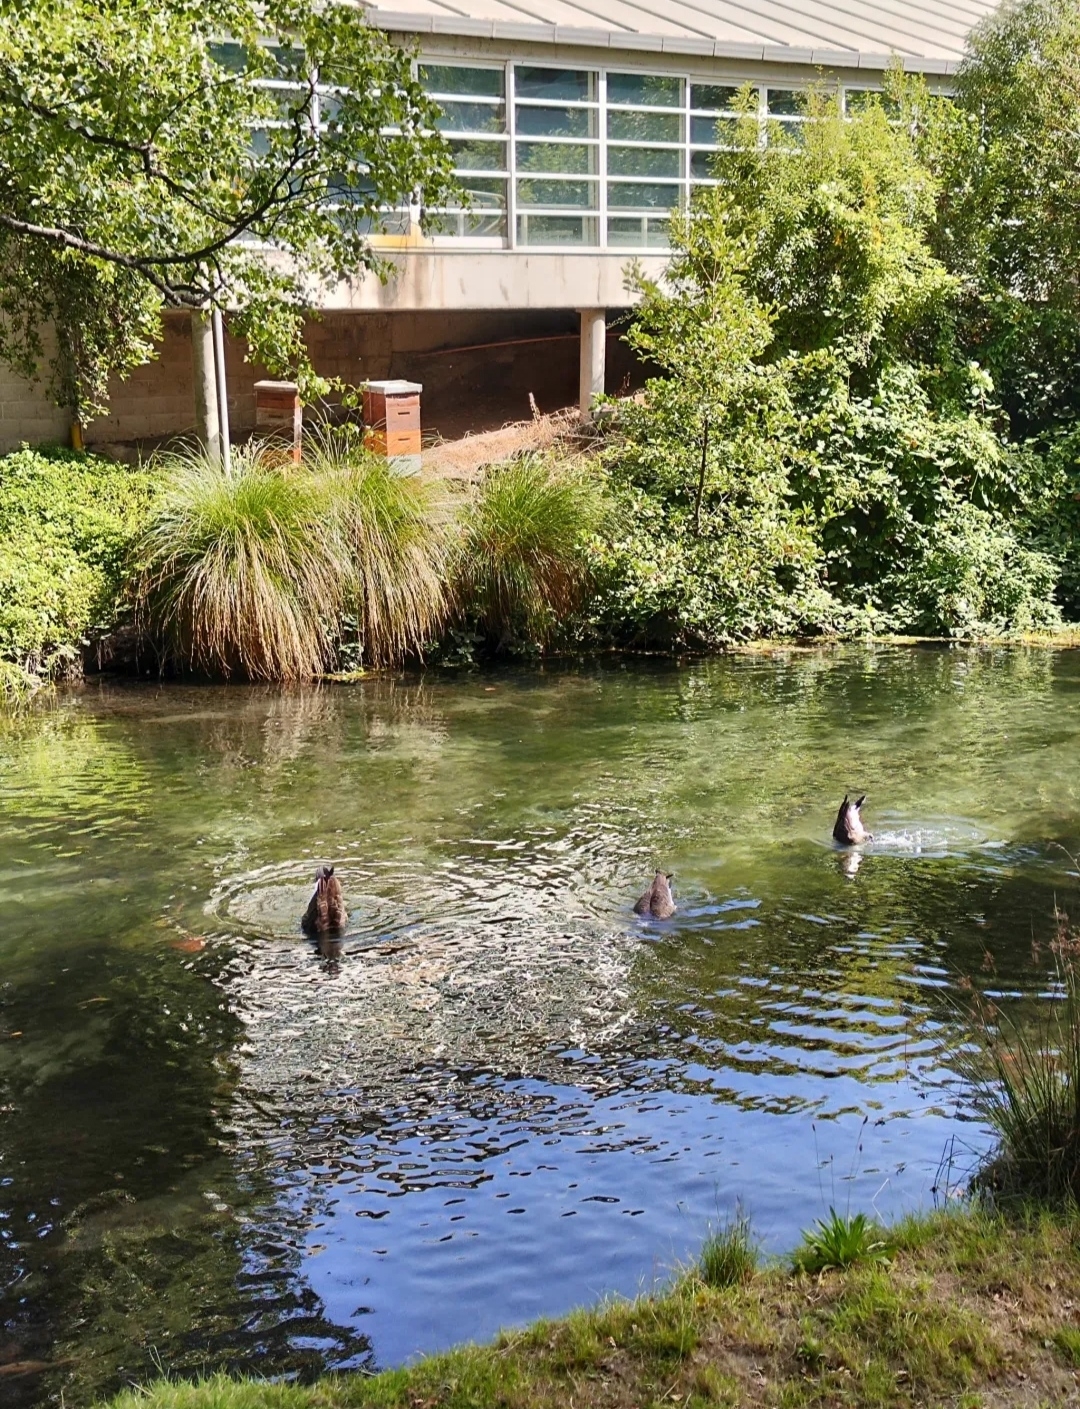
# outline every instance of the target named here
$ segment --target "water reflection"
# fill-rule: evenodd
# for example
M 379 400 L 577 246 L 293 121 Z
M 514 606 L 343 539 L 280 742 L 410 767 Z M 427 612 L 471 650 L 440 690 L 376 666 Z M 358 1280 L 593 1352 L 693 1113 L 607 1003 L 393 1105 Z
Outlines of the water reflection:
M 1052 937 L 1054 904 L 1073 892 L 1079 816 L 1075 767 L 1080 664 L 1068 653 L 999 650 L 791 652 L 677 668 L 610 664 L 580 671 L 370 683 L 355 689 L 299 691 L 105 687 L 66 697 L 55 711 L 4 725 L 0 754 L 0 1083 L 0 1277 L 5 1290 L 0 1362 L 49 1367 L 3 1377 L 16 1403 L 84 1404 L 127 1380 L 218 1365 L 306 1375 L 329 1365 L 379 1365 L 611 1291 L 632 1292 L 692 1253 L 708 1225 L 742 1200 L 770 1247 L 785 1247 L 831 1203 L 890 1214 L 932 1199 L 946 1149 L 957 1180 L 987 1140 L 956 1075 L 954 1052 L 966 1036 L 953 1001 L 956 974 L 1028 1002 L 1050 991 L 1049 960 L 1031 947 Z M 345 936 L 314 944 L 298 931 L 316 863 L 335 864 L 351 911 Z M 852 776 L 873 785 L 866 812 L 874 842 L 840 853 L 829 842 L 835 798 Z M 630 909 L 657 866 L 676 872 L 677 915 L 643 923 Z

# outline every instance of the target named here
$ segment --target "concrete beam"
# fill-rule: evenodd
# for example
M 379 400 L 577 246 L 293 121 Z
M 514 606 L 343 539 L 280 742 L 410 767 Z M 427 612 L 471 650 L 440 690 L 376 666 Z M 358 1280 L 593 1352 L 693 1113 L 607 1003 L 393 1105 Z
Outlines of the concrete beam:
M 321 297 L 320 306 L 329 311 L 379 312 L 609 308 L 630 306 L 637 301 L 624 287 L 628 256 L 596 252 L 533 252 L 498 250 L 449 250 L 431 248 L 391 251 L 382 246 L 379 251 L 392 265 L 392 275 L 384 285 L 375 275 L 360 276 Z M 667 264 L 667 256 L 646 256 L 639 261 L 647 278 L 660 279 Z

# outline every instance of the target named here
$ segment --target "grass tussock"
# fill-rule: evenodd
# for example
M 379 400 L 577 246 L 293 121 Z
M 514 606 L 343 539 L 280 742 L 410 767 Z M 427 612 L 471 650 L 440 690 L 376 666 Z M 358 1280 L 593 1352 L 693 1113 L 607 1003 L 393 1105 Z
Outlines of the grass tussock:
M 741 1210 L 721 1228 L 710 1233 L 700 1255 L 698 1270 L 703 1281 L 711 1287 L 720 1288 L 742 1285 L 749 1281 L 756 1269 L 758 1260 L 748 1217 Z
M 366 454 L 353 437 L 317 436 L 302 466 L 294 467 L 274 451 L 255 445 L 236 451 L 230 475 L 206 455 L 188 452 L 163 458 L 158 467 L 162 483 L 138 549 L 137 594 L 139 621 L 177 666 L 214 677 L 293 681 L 315 677 L 337 664 L 343 639 L 364 664 L 390 664 L 420 651 L 446 618 L 446 532 L 421 485 L 394 475 L 383 463 Z
M 887 1259 L 890 1247 L 882 1229 L 863 1214 L 843 1215 L 831 1207 L 827 1219 L 817 1221 L 804 1234 L 802 1242 L 793 1255 L 793 1265 L 796 1271 L 817 1274 L 830 1270 L 848 1268 L 860 1262 L 875 1262 Z
M 788 1267 L 775 1263 L 712 1286 L 701 1266 L 662 1294 L 613 1303 L 503 1335 L 489 1347 L 467 1346 L 373 1378 L 340 1374 L 307 1386 L 212 1377 L 200 1384 L 165 1383 L 117 1396 L 112 1409 L 510 1409 L 636 1409 L 642 1405 L 725 1406 L 729 1409 L 891 1409 L 935 1405 L 1058 1404 L 1075 1399 L 1076 1305 L 1080 1304 L 1080 1261 L 1074 1215 L 1018 1212 L 1009 1217 L 979 1207 L 911 1219 L 889 1230 L 894 1255 L 889 1263 L 859 1261 L 816 1278 L 792 1277 Z M 745 1233 L 733 1241 L 747 1248 Z
M 541 645 L 550 640 L 559 622 L 573 613 L 583 600 L 590 578 L 589 542 L 603 518 L 604 502 L 598 475 L 587 467 L 559 461 L 537 454 L 528 454 L 490 468 L 462 514 L 456 583 L 460 609 L 495 643 L 503 648 L 516 642 Z
M 314 677 L 326 668 L 332 656 L 328 625 L 336 619 L 341 603 L 343 569 L 335 525 L 327 522 L 322 487 L 312 474 L 292 470 L 256 446 L 235 452 L 232 474 L 227 476 L 214 459 L 197 453 L 167 458 L 160 466 L 163 484 L 140 546 L 138 601 L 141 620 L 161 637 L 170 655 L 184 667 L 213 676 L 268 680 L 294 680 Z
M 1012 1013 L 982 998 L 974 999 L 974 1024 L 982 1039 L 979 1054 L 968 1061 L 968 1073 L 976 1087 L 983 1110 L 999 1135 L 999 1148 L 977 1177 L 978 1185 L 1001 1196 L 1075 1203 L 1080 1200 L 1080 941 L 1066 915 L 1059 913 L 1052 947 L 1059 975 L 1060 997 L 1057 1003 L 1040 1004 L 1037 1014 L 1022 1010 Z

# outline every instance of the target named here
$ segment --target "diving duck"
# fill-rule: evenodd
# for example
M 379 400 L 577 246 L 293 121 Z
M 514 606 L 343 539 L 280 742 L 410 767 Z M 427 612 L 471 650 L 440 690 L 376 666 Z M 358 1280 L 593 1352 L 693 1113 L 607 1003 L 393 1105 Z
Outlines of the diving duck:
M 851 846 L 873 841 L 873 836 L 864 827 L 860 814 L 861 808 L 866 799 L 865 793 L 853 802 L 846 793 L 840 806 L 833 829 L 833 839 L 842 846 Z
M 315 876 L 315 888 L 302 921 L 302 928 L 307 934 L 316 936 L 330 934 L 344 930 L 347 925 L 348 917 L 340 882 L 334 872 L 334 866 L 319 866 Z
M 668 919 L 677 911 L 669 883 L 673 874 L 657 871 L 654 879 L 649 888 L 643 893 L 634 906 L 634 912 L 641 916 L 649 915 L 657 919 Z

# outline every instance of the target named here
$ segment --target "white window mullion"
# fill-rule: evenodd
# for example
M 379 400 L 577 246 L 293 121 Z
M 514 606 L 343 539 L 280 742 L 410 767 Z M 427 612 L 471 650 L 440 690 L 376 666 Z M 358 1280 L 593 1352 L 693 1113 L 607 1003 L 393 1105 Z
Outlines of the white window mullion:
M 598 157 L 597 161 L 599 189 L 598 211 L 599 229 L 598 233 L 599 247 L 604 250 L 607 246 L 607 181 L 608 177 L 607 162 L 607 69 L 600 69 L 598 77 Z
M 506 65 L 505 90 L 506 100 L 506 124 L 508 148 L 507 159 L 508 184 L 507 203 L 507 225 L 508 247 L 513 250 L 517 245 L 517 197 L 516 180 L 517 176 L 516 129 L 515 65 L 508 61 Z

